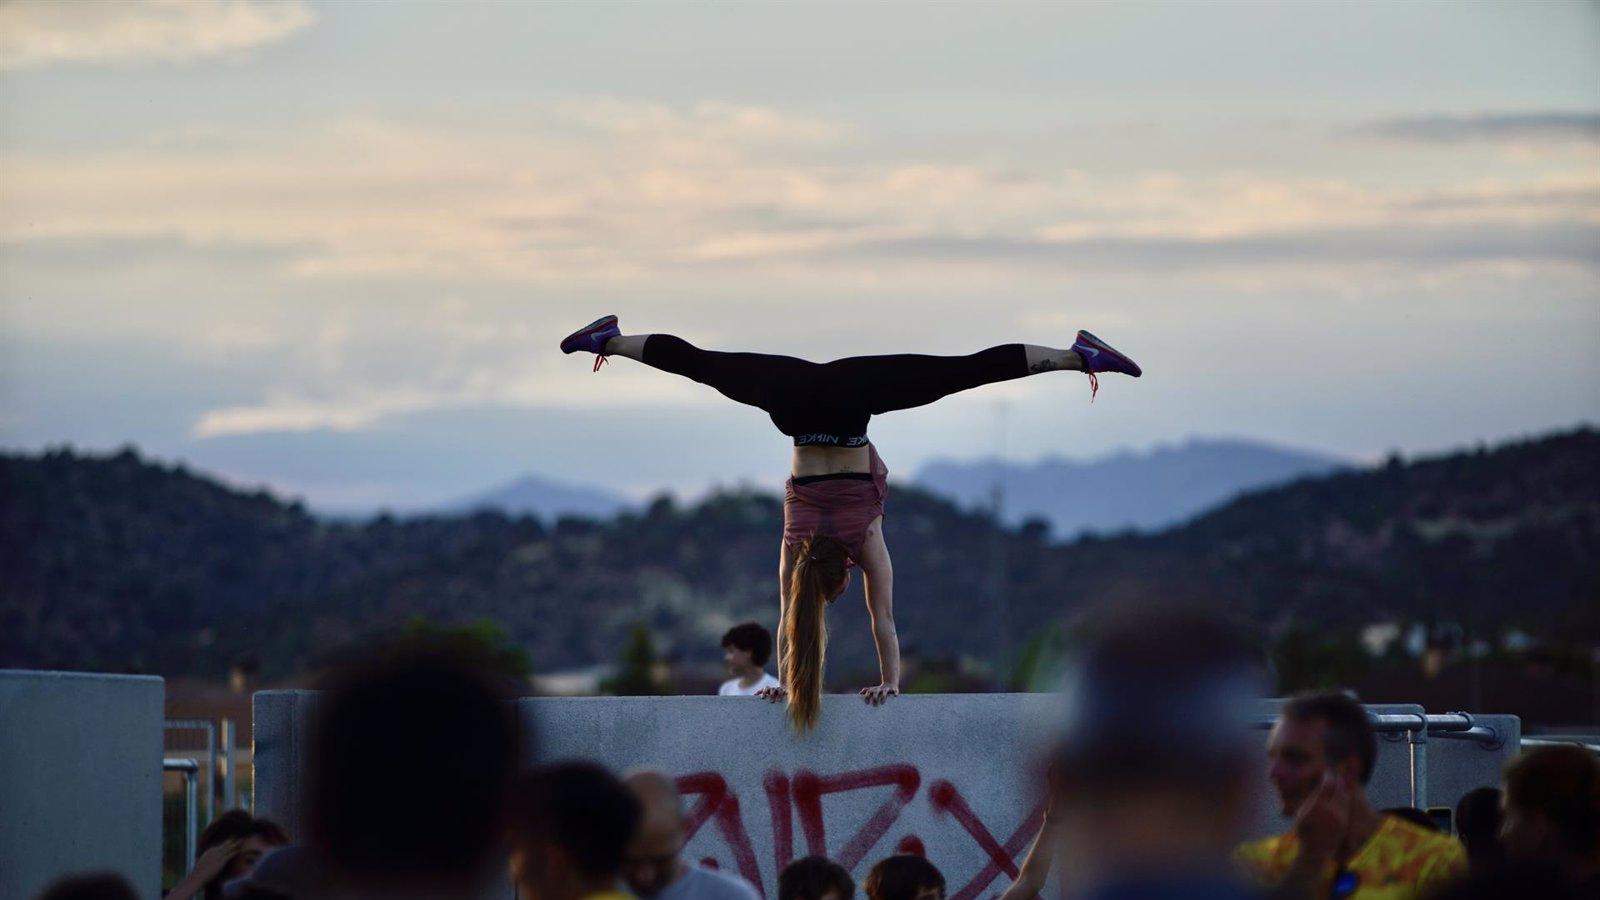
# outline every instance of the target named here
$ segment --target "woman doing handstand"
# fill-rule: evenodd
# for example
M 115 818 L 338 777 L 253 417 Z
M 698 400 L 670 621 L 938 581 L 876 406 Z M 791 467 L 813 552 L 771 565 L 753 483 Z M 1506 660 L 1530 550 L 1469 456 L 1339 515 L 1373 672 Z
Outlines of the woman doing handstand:
M 820 364 L 786 356 L 702 350 L 671 334 L 621 335 L 615 316 L 606 316 L 567 337 L 560 345 L 563 353 L 594 352 L 596 371 L 608 356 L 623 356 L 710 386 L 731 399 L 764 410 L 781 432 L 793 438 L 795 448 L 784 500 L 784 530 L 780 553 L 780 623 L 775 646 L 781 685 L 762 694 L 774 702 L 787 699 L 789 719 L 797 730 L 813 728 L 818 718 L 827 638 L 824 609 L 848 587 L 851 567 L 860 565 L 880 670 L 880 684 L 859 691 L 869 705 L 879 705 L 899 693 L 899 651 L 892 611 L 892 567 L 882 531 L 888 471 L 866 434 L 870 416 L 929 404 L 947 395 L 991 383 L 1057 370 L 1086 372 L 1097 391 L 1097 373 L 1114 372 L 1138 377 L 1142 370 L 1130 359 L 1083 330 L 1069 350 L 1022 344 L 999 345 L 967 356 L 891 355 L 846 358 Z

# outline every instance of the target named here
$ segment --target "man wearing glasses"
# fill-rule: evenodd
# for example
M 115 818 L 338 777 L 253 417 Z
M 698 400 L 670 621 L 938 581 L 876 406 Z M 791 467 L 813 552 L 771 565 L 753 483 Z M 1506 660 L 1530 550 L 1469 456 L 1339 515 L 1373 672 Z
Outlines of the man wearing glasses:
M 1328 692 L 1297 696 L 1287 703 L 1268 740 L 1269 776 L 1281 802 L 1283 814 L 1295 820 L 1290 832 L 1241 846 L 1234 859 L 1263 883 L 1279 886 L 1277 896 L 1323 900 L 1330 897 L 1357 900 L 1410 900 L 1428 895 L 1466 872 L 1465 850 L 1454 838 L 1378 812 L 1365 795 L 1376 757 L 1376 739 L 1363 707 L 1347 694 Z

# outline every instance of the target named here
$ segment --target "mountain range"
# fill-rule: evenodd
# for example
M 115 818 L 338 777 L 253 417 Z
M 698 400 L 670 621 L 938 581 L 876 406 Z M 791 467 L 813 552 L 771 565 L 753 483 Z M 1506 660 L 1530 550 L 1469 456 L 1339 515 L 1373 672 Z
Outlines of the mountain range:
M 607 518 L 635 505 L 623 496 L 596 486 L 567 483 L 529 474 L 473 496 L 442 505 L 436 512 L 446 515 L 491 511 L 513 516 L 529 515 L 552 521 L 563 516 Z
M 1159 446 L 1147 451 L 1123 451 L 1080 462 L 1052 456 L 1035 462 L 934 460 L 924 465 L 914 476 L 915 483 L 975 510 L 994 510 L 995 487 L 1003 489 L 1003 521 L 1015 526 L 1035 517 L 1049 522 L 1057 536 L 1155 529 L 1177 524 L 1244 491 L 1288 482 L 1302 476 L 1325 474 L 1350 464 L 1333 456 L 1248 440 L 1193 438 L 1180 444 Z M 560 481 L 529 473 L 510 482 L 431 509 L 433 513 L 450 515 L 492 510 L 512 516 L 531 515 L 551 522 L 562 516 L 606 518 L 637 505 L 628 498 L 598 486 Z
M 1193 438 L 1182 444 L 1161 446 L 1145 452 L 1124 451 L 1082 462 L 1053 457 L 1030 463 L 1003 462 L 994 458 L 970 462 L 938 460 L 927 463 L 914 475 L 917 483 L 970 508 L 994 510 L 998 489 L 1002 519 L 1013 526 L 1035 517 L 1049 522 L 1057 535 L 1070 537 L 1089 532 L 1149 531 L 1178 524 L 1247 490 L 1264 488 L 1349 467 L 1349 463 L 1331 456 L 1246 440 Z

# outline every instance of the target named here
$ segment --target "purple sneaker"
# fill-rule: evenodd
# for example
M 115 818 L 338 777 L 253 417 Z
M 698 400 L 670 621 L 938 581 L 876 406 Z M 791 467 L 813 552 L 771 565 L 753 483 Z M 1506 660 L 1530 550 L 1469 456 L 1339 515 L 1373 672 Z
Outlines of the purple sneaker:
M 561 342 L 560 347 L 563 353 L 588 352 L 596 354 L 595 371 L 607 360 L 603 349 L 610 338 L 620 335 L 617 316 L 609 315 L 601 318 L 568 336 Z
M 1097 374 L 1103 372 L 1115 372 L 1140 378 L 1143 370 L 1131 359 L 1088 332 L 1080 330 L 1071 349 L 1080 355 L 1084 363 L 1084 369 L 1091 382 L 1091 402 L 1098 390 L 1098 381 Z

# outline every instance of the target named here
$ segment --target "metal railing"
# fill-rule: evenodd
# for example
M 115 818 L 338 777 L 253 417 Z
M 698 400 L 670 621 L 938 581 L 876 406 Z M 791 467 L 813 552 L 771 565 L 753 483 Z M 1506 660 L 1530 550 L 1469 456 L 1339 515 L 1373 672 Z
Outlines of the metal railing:
M 229 718 L 223 718 L 219 721 L 222 762 L 221 776 L 222 780 L 224 812 L 230 811 L 236 808 L 236 792 L 235 779 L 236 775 L 235 754 L 236 737 L 233 721 Z
M 1600 743 L 1591 742 L 1581 737 L 1575 736 L 1571 737 L 1550 735 L 1542 737 L 1526 737 L 1521 739 L 1520 744 L 1522 748 L 1554 746 L 1578 746 L 1600 756 Z
M 216 814 L 215 802 L 216 782 L 220 778 L 223 795 L 224 811 L 233 810 L 236 804 L 235 727 L 231 718 L 222 718 L 216 721 L 197 719 L 176 719 L 163 721 L 163 729 L 169 731 L 203 731 L 206 736 L 206 752 L 207 766 L 205 784 L 206 824 L 214 821 Z
M 1504 738 L 1496 728 L 1479 722 L 1470 713 L 1462 712 L 1426 715 L 1428 735 L 1449 739 L 1473 740 L 1485 749 L 1492 750 L 1500 749 L 1504 742 Z
M 196 853 L 198 824 L 197 783 L 199 764 L 194 758 L 163 758 L 163 772 L 182 772 L 185 783 L 186 805 L 186 822 L 185 857 L 184 872 L 193 870 Z
M 208 824 L 215 819 L 215 798 L 214 781 L 217 771 L 217 737 L 216 724 L 209 720 L 178 719 L 163 721 L 163 729 L 168 731 L 197 730 L 205 732 L 206 738 L 207 768 L 207 783 L 205 792 L 206 812 L 206 823 Z
M 1456 712 L 1441 714 L 1401 713 L 1367 713 L 1374 731 L 1391 740 L 1406 739 L 1408 755 L 1409 804 L 1415 809 L 1427 809 L 1427 764 L 1426 744 L 1429 737 L 1473 741 L 1486 750 L 1495 750 L 1504 745 L 1503 736 L 1492 726 L 1478 722 L 1470 713 Z M 1260 716 L 1255 723 L 1257 728 L 1269 729 L 1279 720 L 1279 714 Z

